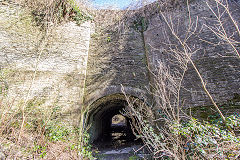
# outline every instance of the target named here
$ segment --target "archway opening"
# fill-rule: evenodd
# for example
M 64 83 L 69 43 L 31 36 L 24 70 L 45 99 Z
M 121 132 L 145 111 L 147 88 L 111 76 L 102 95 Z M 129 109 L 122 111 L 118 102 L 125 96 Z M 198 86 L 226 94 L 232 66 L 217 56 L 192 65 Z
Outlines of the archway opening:
M 129 118 L 125 117 L 119 113 L 117 113 L 117 114 L 109 118 L 112 118 L 104 122 L 106 125 L 104 129 L 103 127 L 104 133 L 105 134 L 99 135 L 99 136 L 97 140 L 94 142 L 102 144 L 103 141 L 106 145 L 110 145 L 109 144 L 115 147 L 119 147 L 129 145 L 134 143 L 137 142 L 136 138 L 132 131 L 130 123 L 131 120 Z M 110 121 L 111 123 L 108 122 Z
M 127 127 L 127 121 L 125 117 L 120 114 L 116 114 L 118 115 L 114 115 L 112 118 L 111 127 L 113 128 L 116 127 L 114 128 L 121 127 L 119 128 Z
M 121 99 L 120 97 L 114 97 L 116 98 L 112 98 L 101 100 L 100 101 L 97 106 L 93 106 L 92 111 L 89 115 L 89 123 L 91 126 L 90 130 L 89 130 L 91 142 L 97 147 L 106 148 L 117 148 L 126 147 L 138 144 L 142 144 L 142 143 L 141 139 L 137 139 L 135 135 L 133 133 L 131 125 L 131 119 L 130 119 L 122 114 L 123 112 L 124 114 L 124 108 L 127 107 L 127 103 L 123 96 Z

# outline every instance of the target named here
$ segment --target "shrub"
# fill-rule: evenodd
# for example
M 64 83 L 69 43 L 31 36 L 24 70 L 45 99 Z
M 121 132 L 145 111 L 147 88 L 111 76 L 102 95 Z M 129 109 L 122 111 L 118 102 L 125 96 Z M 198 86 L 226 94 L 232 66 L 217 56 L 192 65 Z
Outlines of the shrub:
M 35 20 L 37 24 L 45 28 L 45 27 L 49 27 L 50 25 L 55 24 L 61 23 L 61 22 L 70 20 L 74 21 L 78 24 L 80 24 L 85 21 L 94 19 L 93 18 L 89 13 L 89 10 L 86 4 L 88 4 L 88 1 L 84 0 L 68 0 L 64 1 L 60 0 L 28 0 L 22 1 L 20 0 L 19 3 L 22 4 L 30 9 L 35 18 Z
M 222 119 L 218 119 L 215 123 L 210 124 L 209 122 L 200 122 L 196 119 L 192 118 L 190 121 L 181 123 L 173 123 L 169 125 L 173 126 L 171 131 L 177 136 L 182 136 L 184 141 L 184 150 L 188 156 L 196 154 L 200 154 L 205 157 L 211 159 L 218 159 L 218 158 L 222 159 L 235 158 L 235 156 L 238 156 L 237 148 L 240 149 L 240 138 L 236 136 L 226 128 L 226 127 L 223 123 Z M 233 129 L 240 126 L 240 117 L 232 115 L 226 118 L 229 126 Z

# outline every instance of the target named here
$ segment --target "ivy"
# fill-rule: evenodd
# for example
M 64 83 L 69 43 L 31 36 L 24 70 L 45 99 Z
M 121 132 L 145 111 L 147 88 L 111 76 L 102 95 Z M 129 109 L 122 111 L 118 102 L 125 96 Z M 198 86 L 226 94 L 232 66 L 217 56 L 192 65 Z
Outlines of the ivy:
M 200 122 L 196 119 L 192 118 L 190 121 L 182 123 L 178 123 L 174 122 L 169 125 L 173 126 L 172 133 L 177 136 L 181 136 L 185 139 L 187 140 L 186 147 L 185 145 L 185 150 L 192 153 L 197 152 L 203 154 L 201 155 L 206 155 L 209 150 L 213 148 L 217 148 L 225 143 L 227 143 L 240 144 L 240 138 L 235 136 L 234 134 L 227 130 L 226 126 L 223 123 L 222 119 L 219 119 L 211 123 L 207 122 Z M 226 118 L 227 124 L 229 126 L 234 130 L 239 130 L 240 126 L 240 116 L 236 115 L 232 115 Z M 225 151 L 227 152 L 216 152 L 217 155 L 221 156 L 228 154 L 234 155 L 235 154 Z M 235 147 L 239 147 L 239 144 L 238 146 Z
M 146 31 L 148 27 L 148 23 L 145 17 L 141 17 L 137 19 L 133 22 L 133 23 L 132 27 L 137 31 L 142 32 Z

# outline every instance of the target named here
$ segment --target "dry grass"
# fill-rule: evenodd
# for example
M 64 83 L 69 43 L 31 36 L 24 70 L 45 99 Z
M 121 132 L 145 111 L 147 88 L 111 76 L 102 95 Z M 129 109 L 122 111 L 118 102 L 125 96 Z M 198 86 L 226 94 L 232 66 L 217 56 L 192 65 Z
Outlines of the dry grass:
M 5 100 L 1 99 L 0 122 L 0 139 L 2 150 L 7 158 L 8 159 L 39 159 L 43 158 L 50 159 L 78 159 L 78 149 L 71 146 L 77 146 L 78 138 L 78 132 L 73 130 L 75 128 L 70 128 L 67 123 L 61 123 L 61 119 L 56 118 L 60 111 L 54 111 L 53 109 L 49 108 L 42 109 L 41 106 L 38 106 L 38 102 L 28 102 L 25 111 L 25 120 L 22 129 L 21 126 L 23 117 L 21 109 L 13 106 L 13 102 L 9 102 L 9 103 Z M 21 138 L 19 139 L 20 131 L 21 133 Z

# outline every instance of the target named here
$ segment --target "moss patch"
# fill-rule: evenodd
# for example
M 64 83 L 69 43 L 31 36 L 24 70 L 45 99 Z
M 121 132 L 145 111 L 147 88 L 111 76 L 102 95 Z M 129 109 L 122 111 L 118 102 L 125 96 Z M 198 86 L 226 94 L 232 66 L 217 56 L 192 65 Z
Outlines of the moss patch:
M 218 113 L 213 105 L 208 105 L 210 106 L 202 106 L 192 107 L 188 109 L 187 108 L 187 113 L 194 117 L 202 120 L 206 120 L 211 121 L 215 119 L 220 118 L 219 114 Z M 226 116 L 233 114 L 235 114 L 239 115 L 240 113 L 240 99 L 238 94 L 235 94 L 235 97 L 231 100 L 230 100 L 226 103 L 222 104 L 218 104 L 219 107 L 223 114 Z

